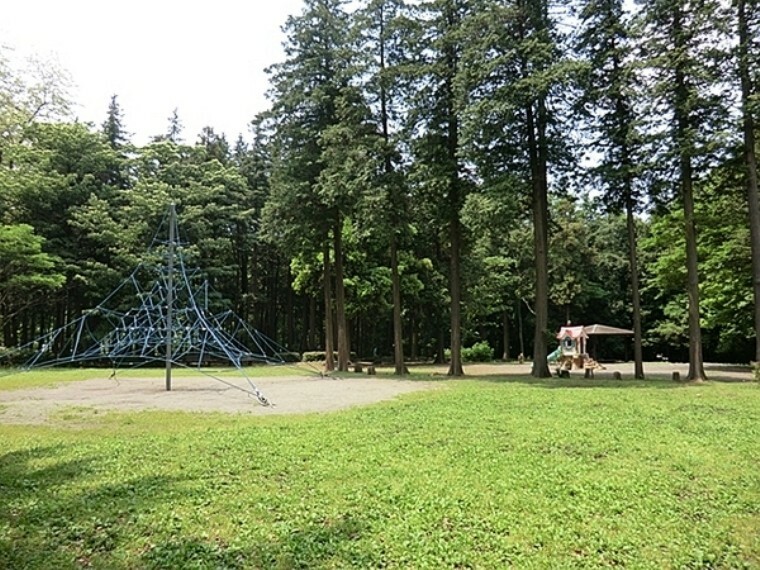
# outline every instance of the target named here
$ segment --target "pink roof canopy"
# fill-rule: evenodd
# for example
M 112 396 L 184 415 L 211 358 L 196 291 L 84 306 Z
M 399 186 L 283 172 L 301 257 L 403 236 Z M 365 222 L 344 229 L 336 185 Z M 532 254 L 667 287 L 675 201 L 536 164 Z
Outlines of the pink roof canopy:
M 557 339 L 561 339 L 569 336 L 574 339 L 583 338 L 589 338 L 583 326 L 565 326 L 560 328 L 560 330 L 556 337 Z

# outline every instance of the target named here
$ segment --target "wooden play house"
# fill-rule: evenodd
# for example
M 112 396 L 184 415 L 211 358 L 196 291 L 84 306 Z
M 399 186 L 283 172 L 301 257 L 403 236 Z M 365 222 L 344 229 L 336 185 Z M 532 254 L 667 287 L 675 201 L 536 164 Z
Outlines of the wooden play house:
M 605 368 L 589 355 L 587 348 L 590 337 L 596 335 L 632 335 L 634 331 L 598 324 L 584 326 L 562 326 L 556 336 L 560 346 L 549 355 L 548 362 L 556 364 L 557 376 L 567 376 L 572 369 L 585 370 L 587 376 L 593 376 L 593 370 Z

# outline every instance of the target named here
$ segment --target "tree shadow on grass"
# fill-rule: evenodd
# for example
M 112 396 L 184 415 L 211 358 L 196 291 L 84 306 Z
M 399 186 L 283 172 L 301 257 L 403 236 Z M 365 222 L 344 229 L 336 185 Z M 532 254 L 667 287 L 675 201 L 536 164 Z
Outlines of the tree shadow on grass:
M 569 378 L 558 378 L 555 373 L 551 378 L 533 378 L 530 374 L 530 364 L 497 363 L 485 364 L 473 363 L 465 364 L 465 375 L 462 379 L 479 379 L 498 382 L 514 382 L 545 386 L 550 388 L 613 387 L 649 387 L 676 388 L 690 385 L 685 379 L 689 363 L 644 362 L 645 380 L 637 380 L 633 378 L 634 368 L 633 362 L 619 362 L 609 364 L 605 370 L 595 370 L 595 378 L 584 378 L 584 370 L 572 370 Z M 741 383 L 753 381 L 752 370 L 749 366 L 705 363 L 708 381 L 722 383 Z M 458 380 L 447 375 L 445 366 L 439 365 L 436 369 L 418 370 L 414 376 L 415 380 L 423 381 L 428 380 L 437 381 Z M 672 374 L 679 371 L 681 381 L 673 381 Z M 614 372 L 618 372 L 622 375 L 620 381 L 613 377 Z M 554 372 L 554 367 L 549 368 Z
M 73 448 L 59 445 L 8 452 L 0 457 L 0 568 L 78 568 L 92 565 L 113 568 L 125 567 L 124 563 L 113 558 L 112 553 L 116 548 L 132 538 L 136 519 L 153 505 L 169 499 L 177 479 L 158 475 L 122 479 L 117 483 L 89 487 L 86 478 L 96 476 L 98 458 L 93 456 L 64 460 L 55 460 L 70 453 Z
M 0 455 L 0 568 L 61 569 L 89 567 L 121 569 L 132 568 L 311 568 L 328 565 L 361 567 L 367 565 L 355 543 L 367 527 L 358 516 L 349 514 L 282 528 L 277 536 L 264 540 L 256 539 L 257 528 L 248 532 L 241 526 L 240 536 L 226 541 L 218 537 L 190 535 L 166 522 L 151 521 L 150 514 L 165 509 L 164 504 L 177 500 L 186 506 L 186 491 L 177 485 L 186 479 L 156 475 L 130 477 L 129 472 L 115 474 L 113 483 L 90 485 L 87 479 L 103 478 L 102 458 L 95 454 L 64 460 L 78 451 L 74 446 L 54 445 L 10 452 Z
M 470 379 L 496 383 L 513 384 L 522 384 L 549 389 L 576 389 L 580 388 L 607 389 L 666 389 L 683 388 L 688 383 L 677 382 L 661 377 L 652 377 L 645 380 L 623 379 L 619 380 L 594 378 L 587 379 L 582 377 L 559 378 L 555 376 L 548 378 L 541 378 L 510 376 L 479 376 L 466 378 Z
M 139 567 L 149 569 L 198 568 L 223 568 L 227 569 L 258 568 L 308 569 L 322 567 L 367 567 L 371 561 L 367 559 L 362 559 L 360 550 L 352 548 L 367 526 L 354 516 L 346 515 L 333 520 L 311 523 L 302 528 L 285 527 L 279 537 L 265 541 L 243 540 L 243 544 L 228 544 L 218 538 L 214 540 L 191 537 L 175 539 L 156 545 L 142 556 Z

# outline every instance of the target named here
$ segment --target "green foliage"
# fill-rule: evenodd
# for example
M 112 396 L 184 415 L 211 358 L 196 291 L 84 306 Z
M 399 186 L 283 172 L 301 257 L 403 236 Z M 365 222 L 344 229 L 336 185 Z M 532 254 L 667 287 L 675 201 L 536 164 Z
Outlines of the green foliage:
M 286 363 L 296 363 L 302 361 L 302 357 L 300 353 L 296 352 L 289 351 L 287 352 L 280 352 L 276 353 L 276 357 L 280 359 Z
M 326 359 L 326 355 L 325 351 L 305 351 L 302 356 L 302 362 L 324 362 Z M 334 358 L 337 359 L 337 352 L 334 352 Z
M 181 144 L 181 125 L 175 108 L 166 133 L 138 149 L 127 144 L 122 112 L 114 95 L 101 133 L 92 126 L 51 122 L 67 115 L 66 74 L 43 61 L 20 66 L 0 47 L 0 219 L 7 233 L 30 227 L 27 279 L 11 287 L 1 265 L 0 300 L 4 344 L 14 345 L 52 329 L 104 298 L 140 261 L 171 201 L 177 203 L 187 259 L 203 269 L 212 286 L 212 305 L 235 309 L 268 335 L 299 351 L 319 346 L 325 313 L 321 288 L 329 279 L 346 287 L 345 303 L 335 298 L 334 309 L 350 321 L 352 348 L 361 354 L 393 352 L 391 250 L 398 260 L 404 350 L 412 357 L 442 357 L 448 331 L 461 329 L 465 344 L 481 338 L 500 351 L 507 333 L 524 344 L 527 330 L 541 319 L 538 340 L 567 319 L 630 326 L 631 316 L 625 221 L 616 211 L 657 206 L 636 225 L 646 237 L 641 257 L 644 282 L 644 333 L 653 350 L 677 352 L 686 345 L 686 292 L 683 215 L 675 212 L 676 173 L 691 163 L 698 219 L 702 317 L 706 356 L 747 361 L 749 338 L 754 335 L 743 170 L 731 141 L 738 140 L 738 127 L 730 119 L 735 79 L 728 71 L 735 42 L 726 3 L 640 0 L 636 10 L 621 0 L 584 0 L 571 6 L 539 1 L 508 3 L 494 1 L 309 0 L 284 26 L 285 60 L 270 67 L 272 108 L 254 120 L 254 143 L 230 143 L 210 126 L 203 129 L 196 144 Z M 546 252 L 533 249 L 534 225 L 548 227 L 548 284 L 536 287 Z M 325 266 L 324 251 L 337 248 L 334 237 L 342 237 L 343 276 Z M 531 209 L 544 214 L 542 195 L 551 192 L 548 220 L 530 218 Z M 748 6 L 750 32 L 757 30 L 757 8 Z M 572 165 L 581 152 L 591 151 L 590 163 Z M 461 322 L 450 322 L 451 307 L 461 306 Z M 749 45 L 751 64 L 758 52 L 754 38 Z M 547 288 L 551 304 L 544 312 L 543 290 Z M 568 17 L 579 25 L 572 31 L 564 24 Z M 55 267 L 38 266 L 46 255 Z M 600 203 L 584 198 L 593 190 Z
M 494 349 L 489 346 L 488 342 L 482 341 L 474 344 L 468 348 L 463 348 L 462 353 L 463 362 L 490 362 L 494 360 Z
M 56 426 L 0 426 L 3 454 L 0 458 L 0 566 L 10 568 L 75 568 L 85 564 L 98 568 L 376 568 L 512 567 L 561 568 L 621 566 L 640 568 L 755 568 L 759 562 L 756 412 L 760 397 L 756 385 L 716 383 L 689 389 L 664 381 L 628 384 L 555 379 L 541 383 L 518 380 L 500 382 L 491 380 L 446 382 L 440 389 L 375 406 L 325 415 L 265 417 L 168 413 L 90 414 L 69 410 L 56 418 Z
M 30 225 L 21 224 L 19 225 L 0 225 L 0 322 L 14 315 L 31 303 L 35 295 L 40 295 L 56 291 L 64 282 L 64 277 L 55 269 L 60 260 L 43 251 L 44 239 L 34 233 L 34 229 Z
M 128 141 L 128 136 L 124 128 L 121 108 L 117 100 L 117 95 L 112 95 L 109 105 L 107 117 L 102 126 L 102 131 L 111 148 L 118 149 L 124 146 Z
M 741 180 L 736 178 L 729 163 L 715 170 L 708 180 L 698 186 L 701 197 L 697 202 L 698 244 L 700 259 L 700 289 L 702 312 L 702 326 L 708 331 L 713 342 L 705 350 L 710 354 L 738 355 L 744 351 L 746 339 L 753 337 L 754 327 L 751 306 L 753 302 L 749 248 L 749 230 L 746 219 L 746 201 Z M 674 211 L 653 217 L 649 225 L 649 234 L 642 242 L 643 255 L 646 262 L 645 284 L 653 314 L 649 330 L 652 341 L 677 347 L 685 345 L 687 338 L 685 247 L 682 212 Z
M 494 359 L 494 349 L 485 341 L 481 341 L 474 344 L 470 347 L 462 347 L 462 358 L 463 362 L 492 362 Z M 451 354 L 450 349 L 446 349 L 444 352 L 446 360 L 450 359 Z
M 326 359 L 326 351 L 305 351 L 302 356 L 301 361 L 306 363 L 311 362 L 324 362 Z M 353 351 L 350 355 L 350 360 L 355 361 L 357 360 L 357 355 Z M 337 359 L 337 351 L 334 351 L 334 359 L 338 360 Z

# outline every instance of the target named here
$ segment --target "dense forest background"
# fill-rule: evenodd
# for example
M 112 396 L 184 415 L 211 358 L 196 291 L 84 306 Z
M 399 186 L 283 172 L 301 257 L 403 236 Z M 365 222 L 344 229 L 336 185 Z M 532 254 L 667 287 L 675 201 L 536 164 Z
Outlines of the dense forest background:
M 487 342 L 497 358 L 544 357 L 558 327 L 566 322 L 640 328 L 644 358 L 746 362 L 757 358 L 752 239 L 760 226 L 755 159 L 760 9 L 755 2 L 710 0 L 582 0 L 562 2 L 543 0 L 361 0 L 305 0 L 303 10 L 283 25 L 285 60 L 271 65 L 270 110 L 251 120 L 252 141 L 229 141 L 209 126 L 189 143 L 176 110 L 148 145 L 131 144 L 127 117 L 114 94 L 100 126 L 72 122 L 64 72 L 42 64 L 13 64 L 8 51 L 0 51 L 0 344 L 13 348 L 77 318 L 121 283 L 143 255 L 172 202 L 176 203 L 186 249 L 216 291 L 211 303 L 229 307 L 292 351 L 327 350 L 329 367 L 345 368 L 351 351 L 363 358 L 388 358 L 403 373 L 403 360 L 451 359 L 451 374 L 461 373 L 461 348 Z M 601 350 L 609 357 L 633 358 L 633 342 L 612 337 Z

